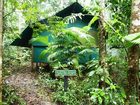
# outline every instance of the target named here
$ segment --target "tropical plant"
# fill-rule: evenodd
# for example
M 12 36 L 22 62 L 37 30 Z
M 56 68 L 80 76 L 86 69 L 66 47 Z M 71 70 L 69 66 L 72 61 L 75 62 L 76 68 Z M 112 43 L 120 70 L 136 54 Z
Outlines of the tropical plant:
M 46 74 L 40 75 L 39 82 L 40 83 L 44 86 L 50 89 L 51 89 L 52 93 L 51 95 L 54 101 L 58 103 L 58 104 L 67 105 L 86 105 L 84 104 L 93 105 L 102 105 L 103 100 L 104 102 L 104 104 L 107 105 L 124 105 L 124 102 L 126 98 L 126 96 L 123 88 L 120 87 L 111 80 L 107 71 L 107 69 L 105 74 L 104 71 L 100 66 L 99 67 L 98 61 L 92 60 L 94 61 L 89 61 L 87 64 L 87 69 L 91 69 L 93 70 L 81 77 L 69 78 L 69 83 L 67 91 L 64 91 L 64 86 L 63 88 L 64 83 L 63 79 L 59 78 L 60 79 L 54 79 L 50 78 L 48 74 Z M 106 87 L 102 88 L 99 88 L 100 81 L 105 79 Z
M 96 56 L 97 52 L 98 51 L 93 48 L 96 47 L 95 40 L 92 36 L 88 34 L 88 30 L 86 30 L 87 28 L 85 27 L 82 29 L 74 27 L 68 28 L 64 28 L 66 27 L 66 23 L 62 20 L 57 17 L 53 17 L 53 18 L 49 20 L 49 25 L 47 25 L 46 30 L 50 32 L 51 32 L 51 37 L 52 35 L 53 40 L 52 42 L 47 44 L 48 45 L 47 49 L 42 52 L 40 56 L 40 58 L 44 58 L 44 56 L 48 55 L 46 59 L 47 59 L 49 63 L 51 63 L 53 68 L 56 69 L 64 69 L 68 68 L 71 69 L 75 69 L 79 70 L 80 68 L 80 64 L 81 64 L 93 59 L 92 55 L 95 54 Z M 35 37 L 33 41 L 39 41 L 43 43 L 44 41 L 41 39 L 37 37 Z M 79 60 L 83 57 L 84 60 L 85 58 L 85 61 Z M 56 19 L 54 21 L 54 18 L 58 18 Z
M 93 87 L 87 88 L 91 91 L 89 91 L 90 93 L 91 99 L 93 102 L 94 103 L 98 105 L 102 105 L 103 104 L 108 105 L 112 104 L 110 105 L 120 105 L 120 104 L 124 105 L 126 97 L 124 90 L 116 84 L 114 84 L 109 75 L 109 74 L 108 70 L 103 69 L 101 66 L 97 66 L 96 69 L 90 72 L 89 75 L 90 76 L 89 81 L 92 81 L 90 80 L 91 78 L 94 82 L 94 83 Z M 101 81 L 104 81 L 104 87 L 101 87 L 100 84 L 102 84 Z

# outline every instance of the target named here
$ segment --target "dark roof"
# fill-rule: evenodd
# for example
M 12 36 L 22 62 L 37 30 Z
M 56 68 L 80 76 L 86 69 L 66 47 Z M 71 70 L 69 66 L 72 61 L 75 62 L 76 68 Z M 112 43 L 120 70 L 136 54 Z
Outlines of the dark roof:
M 14 40 L 11 44 L 11 45 L 16 46 L 27 47 L 31 47 L 31 44 L 30 46 L 29 41 L 32 37 L 33 29 L 28 26 L 21 34 L 21 38 L 18 38 Z
M 31 44 L 29 44 L 29 40 L 32 38 L 33 30 L 32 28 L 28 26 L 21 34 L 21 38 L 18 38 L 14 40 L 11 44 L 11 45 L 25 47 L 31 47 Z M 62 17 L 63 18 L 72 14 L 73 13 L 77 13 L 88 14 L 88 11 L 83 10 L 83 7 L 77 2 L 76 2 L 72 4 L 59 12 L 54 15 L 60 17 Z M 87 22 L 85 23 L 89 23 L 89 21 L 94 17 L 91 15 L 84 15 L 86 16 L 82 16 L 82 21 Z M 43 23 L 47 24 L 47 19 L 44 19 L 40 20 L 41 23 Z
M 71 15 L 71 13 L 81 13 L 86 14 L 89 12 L 82 9 L 84 8 L 77 2 L 76 2 L 72 4 L 66 8 L 62 10 L 57 13 L 56 12 L 56 16 L 62 17 L 63 18 L 67 16 Z

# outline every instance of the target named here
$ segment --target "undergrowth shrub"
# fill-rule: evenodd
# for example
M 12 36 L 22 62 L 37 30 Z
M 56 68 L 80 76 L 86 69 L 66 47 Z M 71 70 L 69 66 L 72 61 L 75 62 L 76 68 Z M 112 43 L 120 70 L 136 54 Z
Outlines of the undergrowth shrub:
M 3 98 L 2 105 L 26 105 L 26 102 L 19 96 L 17 94 L 14 88 L 12 88 L 12 87 L 5 84 L 3 84 L 3 89 L 2 93 L 3 91 L 2 98 Z
M 47 73 L 46 76 L 41 75 L 39 79 L 40 83 L 49 88 L 52 90 L 51 94 L 52 100 L 60 105 L 102 105 L 103 101 L 105 104 L 106 105 L 124 105 L 124 101 L 126 97 L 125 94 L 124 90 L 120 87 L 112 82 L 110 78 L 106 79 L 106 87 L 104 88 L 100 88 L 99 85 L 100 78 L 97 77 L 100 76 L 95 73 L 93 75 L 92 70 L 89 77 L 87 73 L 85 78 L 85 76 L 81 77 L 70 77 L 68 81 L 68 88 L 66 92 L 64 90 L 64 83 L 63 78 L 52 79 L 50 78 L 49 77 Z

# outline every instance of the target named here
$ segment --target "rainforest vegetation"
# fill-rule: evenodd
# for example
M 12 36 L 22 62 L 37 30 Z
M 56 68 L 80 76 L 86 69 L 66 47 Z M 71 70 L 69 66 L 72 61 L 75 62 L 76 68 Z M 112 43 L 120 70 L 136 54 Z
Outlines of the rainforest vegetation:
M 140 76 L 139 70 L 140 65 L 139 60 L 140 51 L 139 47 L 140 43 L 140 0 L 0 0 L 0 76 L 1 92 L 0 105 L 140 105 Z M 10 44 L 17 40 L 17 39 L 21 41 L 19 45 L 19 43 Z M 59 74 L 55 74 L 57 70 Z M 37 58 L 40 62 L 36 61 Z M 65 9 L 69 7 L 71 9 Z M 38 51 L 40 51 L 37 57 Z

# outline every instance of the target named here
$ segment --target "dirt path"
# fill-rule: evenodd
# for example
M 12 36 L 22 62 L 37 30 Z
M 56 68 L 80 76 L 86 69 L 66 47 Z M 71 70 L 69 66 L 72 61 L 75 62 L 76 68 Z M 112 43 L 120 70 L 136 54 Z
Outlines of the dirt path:
M 26 100 L 27 104 L 28 105 L 57 105 L 53 103 L 52 103 L 49 96 L 47 89 L 45 89 L 38 85 L 39 84 L 37 80 L 37 76 L 39 76 L 35 73 L 31 72 L 29 67 L 25 67 L 27 68 L 24 68 L 21 70 L 12 74 L 12 75 L 5 79 L 6 84 L 7 84 L 14 87 L 18 92 L 18 96 L 19 95 Z M 43 93 L 42 93 L 39 91 L 43 91 Z

